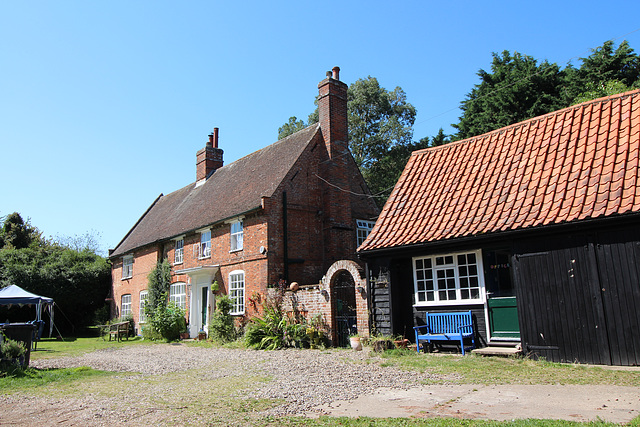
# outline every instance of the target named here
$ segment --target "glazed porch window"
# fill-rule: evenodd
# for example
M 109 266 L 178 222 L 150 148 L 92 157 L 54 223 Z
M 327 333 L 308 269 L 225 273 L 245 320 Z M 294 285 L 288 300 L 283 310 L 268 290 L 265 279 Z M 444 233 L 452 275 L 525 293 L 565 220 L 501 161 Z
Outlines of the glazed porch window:
M 484 286 L 482 274 L 481 255 L 479 250 L 471 252 L 457 253 L 413 258 L 414 287 L 415 295 L 415 305 L 433 306 L 438 305 L 444 305 L 475 304 L 483 302 L 484 294 Z

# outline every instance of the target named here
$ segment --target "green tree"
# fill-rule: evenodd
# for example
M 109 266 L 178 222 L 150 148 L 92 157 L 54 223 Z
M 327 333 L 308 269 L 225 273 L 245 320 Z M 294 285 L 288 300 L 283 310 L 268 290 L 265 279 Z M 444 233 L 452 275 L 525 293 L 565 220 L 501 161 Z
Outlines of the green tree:
M 478 72 L 481 82 L 477 84 L 461 103 L 462 115 L 459 122 L 452 126 L 458 130 L 456 138 L 463 139 L 477 135 L 556 110 L 564 106 L 561 95 L 564 76 L 557 64 L 544 61 L 540 64 L 532 57 L 518 53 L 512 54 L 505 50 L 502 54 L 492 53 L 493 59 L 490 73 L 482 69 Z
M 13 284 L 17 285 L 30 292 L 53 298 L 56 305 L 56 325 L 62 332 L 76 332 L 83 327 L 93 324 L 95 312 L 104 307 L 106 298 L 109 293 L 111 285 L 111 272 L 110 265 L 106 259 L 88 250 L 79 251 L 54 244 L 46 244 L 40 247 L 31 246 L 19 249 L 7 247 L 0 250 L 0 285 L 4 287 Z M 32 320 L 33 310 L 29 310 L 26 315 L 32 318 L 22 318 L 23 314 L 18 313 L 19 320 Z
M 100 238 L 101 234 L 94 230 L 92 230 L 81 235 L 67 236 L 55 236 L 54 241 L 60 245 L 78 251 L 87 250 L 93 253 L 104 255 L 104 254 L 100 246 Z
M 569 66 L 565 69 L 566 77 L 566 82 L 564 95 L 567 105 L 578 103 L 578 99 L 585 99 L 585 93 L 593 91 L 593 99 L 599 97 L 622 92 L 628 89 L 637 88 L 640 81 L 640 58 L 629 45 L 627 41 L 623 41 L 615 50 L 613 41 L 605 41 L 603 45 L 593 49 L 587 58 L 581 58 L 582 63 L 579 69 Z M 609 93 L 613 90 L 619 90 L 619 92 Z
M 4 217 L 3 224 L 0 233 L 0 249 L 7 247 L 16 249 L 20 249 L 28 247 L 33 244 L 37 245 L 42 243 L 41 233 L 27 221 L 25 222 L 19 213 L 15 212 Z
M 617 80 L 612 80 L 606 82 L 594 84 L 590 82 L 586 84 L 585 91 L 578 95 L 573 99 L 572 104 L 577 104 L 602 97 L 618 94 L 634 89 L 634 87 L 629 87 Z
M 413 126 L 416 114 L 416 108 L 407 101 L 406 93 L 398 86 L 392 91 L 388 91 L 380 85 L 376 78 L 370 76 L 365 79 L 359 79 L 350 86 L 348 92 L 348 108 L 349 146 L 357 165 L 365 172 L 371 168 L 379 159 L 388 155 L 393 147 L 411 145 L 413 134 Z M 375 188 L 370 189 L 375 192 Z
M 287 123 L 286 123 L 278 129 L 278 140 L 282 139 L 300 130 L 301 130 L 308 126 L 302 120 L 298 120 L 296 116 L 292 116 Z
M 171 265 L 168 260 L 165 258 L 158 261 L 153 270 L 148 274 L 147 299 L 145 307 L 146 316 L 152 316 L 159 305 L 166 301 L 171 283 Z
M 350 84 L 348 91 L 348 106 L 349 148 L 372 193 L 383 195 L 376 201 L 384 203 L 384 194 L 389 192 L 405 165 L 412 146 L 413 129 L 416 113 L 415 107 L 408 102 L 405 92 L 398 86 L 391 92 L 382 87 L 376 78 L 370 76 Z M 320 120 L 319 119 L 316 100 L 316 110 L 309 115 L 307 124 L 293 116 L 279 130 L 279 139 Z

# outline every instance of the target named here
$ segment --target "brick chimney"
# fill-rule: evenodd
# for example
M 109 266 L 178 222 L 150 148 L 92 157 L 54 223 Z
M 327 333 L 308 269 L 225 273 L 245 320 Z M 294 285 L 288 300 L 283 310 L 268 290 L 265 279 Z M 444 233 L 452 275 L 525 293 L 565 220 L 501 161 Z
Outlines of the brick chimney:
M 218 141 L 219 129 L 216 127 L 210 135 L 205 147 L 197 152 L 196 173 L 196 181 L 201 181 L 209 177 L 211 173 L 223 166 L 223 150 L 218 147 Z
M 355 239 L 353 231 L 352 209 L 351 204 L 349 171 L 348 162 L 350 158 L 348 143 L 347 90 L 347 85 L 339 80 L 339 67 L 334 67 L 318 85 L 319 93 L 318 102 L 320 127 L 329 158 L 327 162 L 323 162 L 321 171 L 325 180 L 331 184 L 326 186 L 324 200 L 325 240 L 324 244 L 325 260 L 329 265 L 333 262 L 351 256 L 355 251 Z
M 319 94 L 318 102 L 319 114 L 319 120 L 327 150 L 331 159 L 344 153 L 348 148 L 347 102 L 347 85 L 339 80 L 339 74 L 340 68 L 336 66 L 331 72 L 327 72 L 327 77 L 318 84 Z

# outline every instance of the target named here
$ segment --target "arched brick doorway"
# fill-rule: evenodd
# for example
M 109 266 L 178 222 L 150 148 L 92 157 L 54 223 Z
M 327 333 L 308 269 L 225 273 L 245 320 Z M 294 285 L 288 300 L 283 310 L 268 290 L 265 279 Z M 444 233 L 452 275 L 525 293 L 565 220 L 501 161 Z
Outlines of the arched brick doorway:
M 333 344 L 337 346 L 345 346 L 349 344 L 348 335 L 357 333 L 361 336 L 369 336 L 366 283 L 362 269 L 355 261 L 342 260 L 334 263 L 329 269 L 323 280 L 324 289 L 329 290 L 330 313 L 329 324 Z

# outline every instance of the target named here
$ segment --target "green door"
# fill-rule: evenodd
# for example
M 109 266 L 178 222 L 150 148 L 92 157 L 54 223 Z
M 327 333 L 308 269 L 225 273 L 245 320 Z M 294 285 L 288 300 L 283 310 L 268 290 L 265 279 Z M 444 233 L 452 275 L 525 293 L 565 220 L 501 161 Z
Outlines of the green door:
M 516 296 L 510 297 L 498 297 L 487 299 L 488 307 L 491 338 L 509 338 L 520 339 L 520 334 L 516 301 Z

